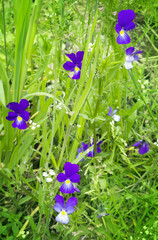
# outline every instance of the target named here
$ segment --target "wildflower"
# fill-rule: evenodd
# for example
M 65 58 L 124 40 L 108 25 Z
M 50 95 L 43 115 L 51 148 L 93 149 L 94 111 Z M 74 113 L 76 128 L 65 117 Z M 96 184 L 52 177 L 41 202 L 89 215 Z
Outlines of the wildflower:
M 119 122 L 120 120 L 120 116 L 115 114 L 118 112 L 117 111 L 117 109 L 114 109 L 112 113 L 112 109 L 110 106 L 109 109 L 108 115 L 112 117 L 114 120 L 114 121 Z
M 118 44 L 126 44 L 130 43 L 130 40 L 131 42 L 129 35 L 125 32 L 131 30 L 135 28 L 135 25 L 133 21 L 135 17 L 135 12 L 133 10 L 127 9 L 128 10 L 123 10 L 119 12 L 118 17 L 118 21 L 116 25 L 115 29 L 118 34 L 117 41 Z
M 72 75 L 72 76 L 73 77 L 69 76 L 70 77 L 73 79 L 80 79 L 81 70 L 82 66 L 82 62 L 84 54 L 84 51 L 78 51 L 75 56 L 75 53 L 67 54 L 65 55 L 73 62 L 67 61 L 67 62 L 63 64 L 63 68 L 68 71 L 71 71 Z
M 140 146 L 139 150 L 139 154 L 142 154 L 140 155 L 147 153 L 149 150 L 148 143 L 147 143 L 144 141 L 140 141 L 136 143 L 132 146 L 136 147 Z
M 126 60 L 124 65 L 126 69 L 130 69 L 133 68 L 132 62 L 134 61 L 138 61 L 139 59 L 140 58 L 136 55 L 142 53 L 142 51 L 138 51 L 134 52 L 135 48 L 134 47 L 130 47 L 126 49 Z
M 80 177 L 77 173 L 79 170 L 79 166 L 76 164 L 71 164 L 70 162 L 66 162 L 64 166 L 65 171 L 65 175 L 64 173 L 59 173 L 57 177 L 57 180 L 60 182 L 64 182 L 60 188 L 60 191 L 63 193 L 75 193 L 73 192 L 78 191 L 80 190 L 76 188 L 73 184 L 74 183 L 78 183 L 80 181 Z
M 88 146 L 88 144 L 85 144 L 84 142 L 80 143 L 83 145 L 81 147 L 77 149 L 78 155 L 75 157 L 77 158 L 85 151 L 87 150 Z M 82 159 L 79 161 L 83 161 L 83 157 Z
M 42 174 L 45 178 L 46 176 L 46 182 L 52 182 L 52 180 L 51 176 L 55 175 L 55 174 L 54 170 L 50 169 L 49 172 L 50 173 L 44 172 Z
M 94 157 L 95 156 L 95 152 L 93 147 L 93 151 L 89 151 L 87 155 L 89 157 Z M 99 145 L 103 142 L 101 141 L 100 141 L 97 143 L 97 153 L 100 153 L 101 151 L 100 147 L 98 147 L 98 145 Z M 94 140 L 92 140 L 89 147 L 93 146 L 94 144 Z
M 103 217 L 104 216 L 108 216 L 110 214 L 108 213 L 102 213 L 98 215 L 97 218 Z
M 31 120 L 29 122 L 30 125 L 29 125 L 31 129 L 31 130 L 35 130 L 37 126 L 38 129 L 40 126 L 40 125 L 36 123 Z
M 5 118 L 10 121 L 14 121 L 12 125 L 13 127 L 13 128 L 26 129 L 27 127 L 27 125 L 25 121 L 28 121 L 29 119 L 29 112 L 25 111 L 26 107 L 27 109 L 29 105 L 29 102 L 25 99 L 21 99 L 20 103 L 14 102 L 9 103 L 7 106 L 7 108 L 8 108 L 14 112 L 9 112 L 7 117 Z
M 53 208 L 54 208 L 55 211 L 59 213 L 56 217 L 55 220 L 58 222 L 60 222 L 64 224 L 68 224 L 69 223 L 69 219 L 68 214 L 72 214 L 75 210 L 74 208 L 77 204 L 77 198 L 75 197 L 70 197 L 67 201 L 65 205 L 64 204 L 64 198 L 62 196 L 58 195 L 57 194 L 55 198 L 56 202 Z

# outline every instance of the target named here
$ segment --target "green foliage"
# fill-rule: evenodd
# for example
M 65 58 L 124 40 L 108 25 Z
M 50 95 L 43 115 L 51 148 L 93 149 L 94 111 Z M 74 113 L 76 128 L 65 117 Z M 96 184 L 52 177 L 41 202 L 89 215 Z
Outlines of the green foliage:
M 158 169 L 157 162 L 158 158 L 157 133 L 158 106 L 157 85 L 158 36 L 157 5 L 156 1 L 134 0 L 125 1 L 113 0 L 105 1 L 55 0 L 51 1 L 41 0 L 30 1 L 22 0 L 7 0 L 0 3 L 0 136 L 0 239 L 35 239 L 68 239 L 81 240 L 85 239 L 132 240 L 156 240 L 158 236 L 158 225 L 157 212 L 158 206 L 157 179 Z M 61 185 L 56 179 L 57 175 L 63 171 L 63 166 L 66 161 L 79 164 L 81 182 L 77 185 L 81 192 L 72 194 L 79 199 L 75 211 L 71 216 L 69 224 L 65 225 L 55 221 L 56 213 L 53 208 L 56 194 L 60 194 L 59 189 Z M 135 23 L 136 27 L 130 34 L 132 41 L 130 46 L 135 46 L 136 50 L 143 50 L 142 58 L 134 66 L 133 70 L 127 71 L 124 67 L 124 53 L 126 46 L 118 45 L 116 41 L 115 25 L 117 20 L 117 13 L 123 9 L 133 9 L 136 13 Z M 19 102 L 23 97 L 30 102 L 29 112 L 32 123 L 28 122 L 28 126 L 26 130 L 13 129 L 11 122 L 5 119 L 8 113 L 7 104 L 14 101 Z M 68 59 L 65 54 L 84 50 L 84 58 L 82 64 L 81 78 L 77 80 L 69 79 L 67 71 L 63 70 L 63 65 Z M 94 138 L 94 149 L 96 154 L 97 141 L 102 140 L 101 153 L 97 154 L 93 158 L 87 157 L 86 151 L 77 158 L 77 150 L 83 142 L 87 144 Z M 150 151 L 144 155 L 140 155 L 137 149 L 133 147 L 133 143 L 143 139 L 149 143 Z M 113 109 L 117 109 L 121 119 L 118 123 L 114 122 L 112 117 L 108 116 L 109 106 Z M 55 174 L 52 178 L 52 182 L 47 182 L 42 173 L 54 168 Z M 65 201 L 69 198 L 65 193 Z

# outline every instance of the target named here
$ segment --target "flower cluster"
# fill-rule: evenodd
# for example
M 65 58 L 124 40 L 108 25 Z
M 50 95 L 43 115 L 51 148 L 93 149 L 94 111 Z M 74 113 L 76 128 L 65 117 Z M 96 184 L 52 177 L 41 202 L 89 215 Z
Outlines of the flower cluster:
M 55 174 L 54 170 L 50 169 L 48 173 L 47 172 L 43 172 L 42 174 L 45 178 L 46 176 L 46 182 L 52 182 L 52 180 L 51 176 L 54 176 Z
M 67 193 L 71 194 L 75 192 L 75 191 L 80 192 L 80 190 L 74 185 L 80 181 L 80 177 L 78 173 L 79 171 L 79 166 L 76 164 L 71 164 L 70 162 L 66 162 L 64 166 L 65 174 L 63 173 L 59 173 L 57 177 L 57 179 L 59 182 L 63 182 L 63 183 L 60 188 L 60 191 L 63 193 Z M 74 206 L 78 205 L 77 204 L 77 198 L 75 197 L 70 197 L 64 206 L 64 199 L 62 196 L 58 195 L 56 195 L 55 200 L 56 200 L 56 204 L 54 206 L 54 210 L 58 212 L 59 213 L 55 219 L 57 221 L 62 223 L 65 224 L 69 223 L 69 219 L 68 214 L 70 214 L 74 212 L 75 211 Z
M 118 21 L 115 27 L 115 29 L 118 34 L 117 39 L 117 43 L 120 44 L 128 44 L 132 41 L 131 40 L 128 34 L 127 35 L 127 31 L 131 30 L 135 28 L 135 24 L 133 21 L 135 17 L 135 13 L 133 10 L 129 9 L 125 10 L 123 10 L 119 12 L 118 17 Z M 125 63 L 124 65 L 126 69 L 130 69 L 133 68 L 132 62 L 134 61 L 138 61 L 139 59 L 140 58 L 136 55 L 142 53 L 142 51 L 140 51 L 134 52 L 135 48 L 133 47 L 131 47 L 126 49 L 126 56 Z
M 127 31 L 131 30 L 135 28 L 135 24 L 133 21 L 135 17 L 135 13 L 133 10 L 129 9 L 125 10 L 123 10 L 118 13 L 118 19 L 115 29 L 118 34 L 117 39 L 117 43 L 120 44 L 128 44 L 132 41 L 127 33 Z M 141 51 L 135 51 L 135 49 L 134 47 L 130 47 L 126 49 L 126 54 L 124 66 L 128 70 L 134 67 L 133 66 L 132 63 L 139 60 L 139 56 L 136 54 L 139 54 L 143 52 Z M 149 150 L 148 142 L 147 144 L 143 139 L 143 141 L 141 140 L 133 145 L 134 147 L 138 147 L 140 146 L 139 150 L 139 154 L 142 154 L 140 155 L 147 153 Z M 109 107 L 109 111 L 108 115 L 112 117 L 116 122 L 120 120 L 120 116 L 116 115 L 117 111 L 116 109 L 115 109 L 112 114 L 112 109 L 113 108 Z
M 29 122 L 31 130 L 35 130 L 37 126 L 38 129 L 40 126 L 40 125 L 36 123 L 31 120 Z

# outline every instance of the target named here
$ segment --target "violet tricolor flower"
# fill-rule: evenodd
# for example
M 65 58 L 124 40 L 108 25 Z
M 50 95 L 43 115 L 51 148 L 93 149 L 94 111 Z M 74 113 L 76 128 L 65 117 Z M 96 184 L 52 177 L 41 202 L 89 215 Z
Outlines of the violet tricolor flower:
M 69 76 L 70 77 L 73 79 L 80 79 L 81 70 L 82 66 L 82 62 L 84 54 L 84 51 L 78 51 L 75 56 L 75 53 L 67 54 L 65 55 L 73 62 L 67 61 L 67 62 L 63 64 L 63 68 L 68 71 L 72 71 L 71 72 Z
M 134 52 L 135 48 L 134 47 L 130 47 L 126 49 L 126 60 L 124 65 L 126 69 L 130 69 L 133 68 L 132 62 L 134 61 L 138 61 L 139 59 L 140 58 L 136 55 L 141 53 L 144 51 L 138 51 Z
M 137 147 L 141 146 L 140 147 L 139 150 L 139 154 L 143 155 L 144 154 L 148 152 L 149 150 L 149 148 L 148 143 L 147 143 L 144 141 L 140 141 L 136 143 L 132 146 Z
M 78 155 L 75 157 L 77 158 L 85 151 L 88 149 L 88 144 L 85 144 L 84 142 L 80 143 L 83 145 L 81 147 L 77 149 Z M 79 161 L 83 161 L 83 157 L 82 159 Z
M 27 125 L 25 121 L 28 121 L 29 119 L 29 112 L 25 111 L 26 107 L 27 109 L 29 105 L 29 102 L 25 99 L 21 99 L 20 103 L 14 102 L 9 103 L 7 106 L 7 108 L 8 108 L 14 112 L 9 112 L 7 117 L 5 118 L 10 121 L 14 121 L 12 125 L 13 127 L 13 128 L 26 129 L 27 127 Z
M 55 198 L 56 202 L 53 208 L 55 208 L 53 209 L 59 213 L 55 219 L 55 220 L 64 224 L 68 224 L 69 223 L 69 219 L 68 214 L 72 214 L 75 210 L 74 208 L 77 204 L 77 198 L 75 197 L 70 197 L 67 201 L 65 205 L 64 204 L 64 198 L 62 196 L 58 195 L 57 194 Z
M 127 9 L 128 10 L 123 10 L 119 12 L 118 17 L 118 21 L 116 25 L 115 29 L 118 34 L 117 41 L 118 44 L 127 44 L 131 42 L 129 41 L 131 41 L 129 36 L 126 32 L 135 28 L 135 25 L 133 21 L 135 17 L 135 12 L 133 10 Z
M 70 162 L 66 162 L 64 166 L 65 171 L 65 175 L 64 173 L 59 173 L 57 177 L 57 180 L 60 182 L 64 182 L 60 188 L 60 191 L 63 193 L 74 193 L 75 191 L 79 192 L 79 189 L 74 185 L 72 184 L 74 183 L 78 183 L 80 181 L 80 177 L 77 173 L 79 170 L 79 166 L 76 164 L 71 164 Z
M 119 122 L 120 120 L 120 116 L 115 114 L 118 112 L 117 111 L 117 109 L 114 109 L 112 113 L 112 109 L 110 106 L 109 109 L 108 115 L 112 117 L 114 120 L 114 121 Z

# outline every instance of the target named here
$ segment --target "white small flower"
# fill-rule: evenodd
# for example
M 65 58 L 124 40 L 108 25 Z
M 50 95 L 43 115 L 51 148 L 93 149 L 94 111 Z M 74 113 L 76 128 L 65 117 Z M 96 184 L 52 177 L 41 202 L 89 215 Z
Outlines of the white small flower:
M 49 172 L 49 173 L 52 177 L 53 174 L 54 176 L 55 174 L 54 170 L 50 169 Z
M 34 130 L 37 128 L 34 126 L 32 126 L 31 129 Z
M 38 124 L 37 127 L 38 128 L 41 126 Z
M 44 172 L 41 174 L 45 177 L 49 176 L 48 175 L 48 173 Z
M 51 182 L 52 180 L 52 178 L 46 178 L 46 182 Z
M 34 122 L 31 124 L 34 126 L 36 126 L 36 123 Z
M 29 124 L 32 124 L 32 120 L 31 121 L 30 119 Z
M 78 124 L 77 123 L 77 127 L 80 128 L 82 126 Z

